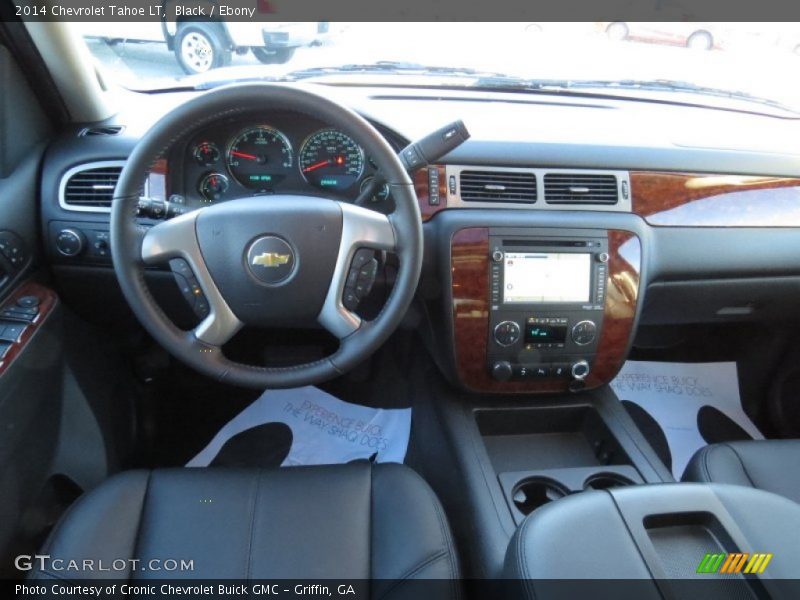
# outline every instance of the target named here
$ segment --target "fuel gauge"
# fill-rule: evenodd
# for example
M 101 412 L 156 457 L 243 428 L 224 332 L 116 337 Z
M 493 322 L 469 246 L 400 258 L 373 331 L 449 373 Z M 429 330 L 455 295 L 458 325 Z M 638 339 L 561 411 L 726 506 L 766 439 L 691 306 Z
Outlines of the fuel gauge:
M 370 200 L 372 202 L 380 202 L 385 200 L 389 197 L 390 191 L 389 185 L 386 183 L 382 183 L 374 192 Z M 364 179 L 360 185 L 359 192 L 363 194 L 372 183 L 374 178 L 372 175 Z
M 201 179 L 198 189 L 205 202 L 210 203 L 220 200 L 227 190 L 229 186 L 229 180 L 225 175 L 218 173 L 209 173 Z
M 211 166 L 215 164 L 219 161 L 221 154 L 217 146 L 210 142 L 201 142 L 193 148 L 193 156 L 197 163 L 203 166 Z

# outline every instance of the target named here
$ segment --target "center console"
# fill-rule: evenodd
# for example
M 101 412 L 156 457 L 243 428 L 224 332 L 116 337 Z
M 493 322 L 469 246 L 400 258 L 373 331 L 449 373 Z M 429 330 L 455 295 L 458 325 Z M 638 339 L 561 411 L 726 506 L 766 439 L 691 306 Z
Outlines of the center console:
M 632 597 L 644 599 L 683 598 L 728 599 L 797 598 L 800 593 L 796 557 L 800 549 L 796 530 L 785 525 L 800 521 L 800 506 L 781 497 L 749 487 L 674 483 L 611 489 L 604 493 L 578 494 L 557 502 L 531 515 L 509 543 L 503 578 L 512 581 L 524 580 L 524 592 L 516 597 L 543 599 L 587 597 Z
M 457 372 L 462 384 L 475 391 L 514 392 L 557 392 L 597 387 L 611 380 L 623 363 L 633 332 L 639 294 L 641 263 L 641 243 L 634 233 L 620 230 L 555 228 L 473 227 L 457 230 L 451 238 L 451 258 L 454 348 Z

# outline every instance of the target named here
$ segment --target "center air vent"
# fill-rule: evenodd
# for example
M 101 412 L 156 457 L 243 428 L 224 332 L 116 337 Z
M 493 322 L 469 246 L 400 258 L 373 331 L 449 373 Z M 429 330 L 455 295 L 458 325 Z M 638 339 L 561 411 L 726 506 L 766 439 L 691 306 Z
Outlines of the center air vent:
M 72 210 L 87 210 L 110 209 L 114 191 L 122 169 L 122 163 L 111 163 L 90 167 L 86 165 L 75 168 L 66 174 L 63 180 L 61 202 L 63 207 Z
M 465 170 L 460 172 L 460 191 L 461 199 L 466 202 L 535 203 L 537 198 L 536 178 L 534 173 L 518 171 L 479 171 Z
M 547 173 L 544 177 L 544 193 L 545 201 L 549 204 L 603 204 L 612 205 L 618 203 L 618 183 L 615 175 L 568 173 Z

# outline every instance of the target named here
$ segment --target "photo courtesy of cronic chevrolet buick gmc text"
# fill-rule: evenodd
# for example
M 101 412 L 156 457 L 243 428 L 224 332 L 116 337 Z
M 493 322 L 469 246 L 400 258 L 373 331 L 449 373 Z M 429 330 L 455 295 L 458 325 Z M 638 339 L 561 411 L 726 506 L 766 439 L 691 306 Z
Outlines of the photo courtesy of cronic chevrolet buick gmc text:
M 319 23 L 200 20 L 98 23 L 16 16 L 6 5 L 0 31 L 0 573 L 18 597 L 208 597 L 279 596 L 379 598 L 800 598 L 800 145 L 800 57 L 785 49 L 791 25 L 658 23 L 659 36 L 634 35 L 655 23 Z M 658 43 L 662 37 L 685 40 L 695 25 L 713 36 L 714 44 Z M 608 35 L 612 24 L 624 24 L 631 35 Z

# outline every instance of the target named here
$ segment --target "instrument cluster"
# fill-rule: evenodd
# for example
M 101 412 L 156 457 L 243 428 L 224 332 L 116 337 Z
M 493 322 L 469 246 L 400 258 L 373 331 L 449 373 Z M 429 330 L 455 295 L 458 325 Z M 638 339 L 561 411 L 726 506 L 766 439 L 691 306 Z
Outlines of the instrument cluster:
M 358 143 L 347 134 L 322 122 L 292 113 L 276 112 L 256 118 L 229 120 L 211 126 L 189 137 L 184 145 L 176 149 L 170 159 L 171 199 L 180 198 L 190 209 L 245 196 L 279 194 L 314 194 L 352 202 L 371 182 L 377 168 Z M 384 186 L 366 203 L 381 211 L 390 200 L 388 186 Z

